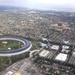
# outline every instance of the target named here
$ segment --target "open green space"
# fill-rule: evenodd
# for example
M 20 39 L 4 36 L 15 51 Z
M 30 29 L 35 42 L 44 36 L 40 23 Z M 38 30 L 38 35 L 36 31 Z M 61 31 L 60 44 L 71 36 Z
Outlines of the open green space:
M 1 51 L 5 50 L 3 51 L 8 50 L 12 50 L 21 48 L 25 45 L 21 42 L 16 40 L 0 40 L 0 49 Z

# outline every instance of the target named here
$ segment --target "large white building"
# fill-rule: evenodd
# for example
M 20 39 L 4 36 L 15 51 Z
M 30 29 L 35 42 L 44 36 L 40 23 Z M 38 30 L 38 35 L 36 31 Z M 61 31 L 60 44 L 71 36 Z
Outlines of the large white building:
M 4 75 L 21 75 L 19 72 L 15 72 L 9 71 Z
M 69 46 L 64 45 L 63 44 L 62 49 L 69 49 Z
M 5 75 L 13 75 L 13 72 L 12 71 L 8 71 Z
M 51 51 L 53 50 L 50 51 L 46 50 L 42 50 L 39 54 L 40 57 L 43 57 L 48 59 L 52 59 L 54 55 L 55 55 L 57 51 Z
M 59 50 L 59 45 L 53 45 L 52 44 L 51 49 L 55 50 Z
M 55 60 L 64 61 L 66 61 L 67 57 L 67 54 L 60 53 L 56 56 Z
M 38 54 L 40 55 L 38 56 L 45 57 L 49 54 L 49 51 L 45 50 L 44 50 Z

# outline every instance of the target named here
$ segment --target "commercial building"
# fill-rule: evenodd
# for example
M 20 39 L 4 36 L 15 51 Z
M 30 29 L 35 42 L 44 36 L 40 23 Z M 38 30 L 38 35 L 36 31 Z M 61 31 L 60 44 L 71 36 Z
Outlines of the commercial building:
M 51 49 L 55 50 L 59 50 L 59 45 L 53 45 L 52 44 Z
M 22 75 L 18 72 L 16 72 L 12 75 Z
M 12 71 L 8 71 L 5 75 L 13 75 L 13 72 Z
M 67 54 L 60 53 L 56 56 L 55 60 L 62 61 L 66 61 L 67 57 Z
M 65 45 L 64 46 L 63 44 L 62 49 L 69 49 L 69 46 Z
M 41 37 L 42 41 L 47 41 L 48 43 L 48 39 L 43 37 Z
M 71 50 L 67 50 L 63 49 L 60 51 L 63 53 L 67 53 L 67 54 L 71 52 Z
M 48 59 L 52 59 L 53 57 L 56 53 L 56 51 L 54 51 L 42 50 L 39 54 L 40 57 L 43 57 Z
M 70 44 L 70 42 L 68 41 L 63 40 L 64 43 L 66 44 Z
M 41 47 L 46 47 L 47 45 L 47 44 L 40 42 L 38 42 Z
M 19 72 L 15 72 L 9 71 L 4 75 L 21 75 Z
M 49 54 L 49 51 L 45 50 L 44 50 L 38 54 L 40 55 L 38 56 L 45 57 Z

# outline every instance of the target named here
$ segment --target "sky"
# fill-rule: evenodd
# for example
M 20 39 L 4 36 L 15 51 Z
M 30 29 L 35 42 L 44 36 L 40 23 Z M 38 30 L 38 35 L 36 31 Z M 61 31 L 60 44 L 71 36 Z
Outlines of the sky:
M 75 9 L 75 0 L 0 0 L 0 5 L 14 6 L 25 7 L 35 9 L 47 9 L 45 10 L 49 9 L 47 10 L 52 9 Z

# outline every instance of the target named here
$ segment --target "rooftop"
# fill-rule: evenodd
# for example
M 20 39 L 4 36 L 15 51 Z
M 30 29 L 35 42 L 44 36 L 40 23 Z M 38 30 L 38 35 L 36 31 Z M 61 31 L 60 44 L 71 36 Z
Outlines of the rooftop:
M 67 58 L 67 54 L 59 53 L 56 57 L 55 59 L 61 61 L 65 61 Z
M 39 41 L 40 46 L 45 47 L 47 46 L 47 44 L 40 42 Z
M 65 49 L 69 49 L 69 46 L 63 45 L 62 48 Z
M 12 75 L 14 73 L 12 71 L 8 71 L 5 75 Z
M 16 72 L 12 75 L 22 75 L 20 73 Z
M 58 50 L 59 50 L 59 45 L 55 45 L 51 46 L 51 49 Z
M 38 54 L 41 55 L 39 56 L 46 57 L 49 53 L 49 51 L 45 50 L 44 50 Z

